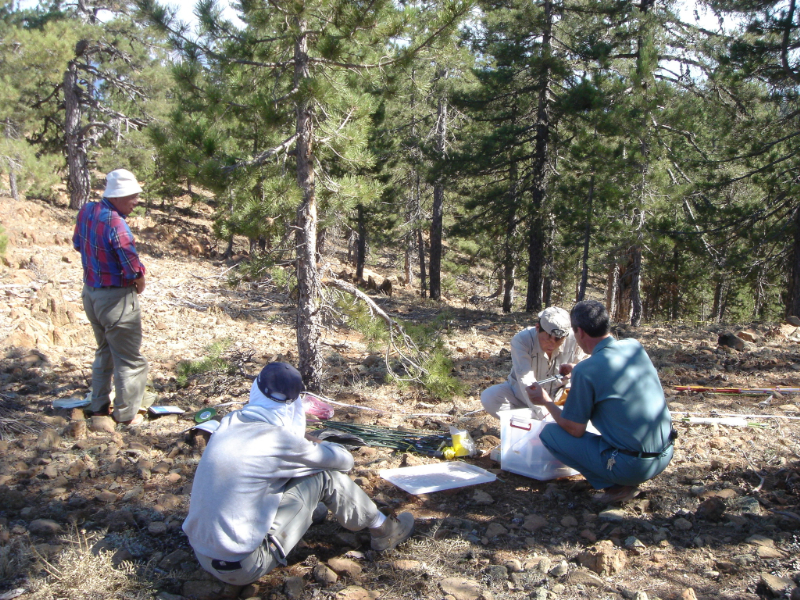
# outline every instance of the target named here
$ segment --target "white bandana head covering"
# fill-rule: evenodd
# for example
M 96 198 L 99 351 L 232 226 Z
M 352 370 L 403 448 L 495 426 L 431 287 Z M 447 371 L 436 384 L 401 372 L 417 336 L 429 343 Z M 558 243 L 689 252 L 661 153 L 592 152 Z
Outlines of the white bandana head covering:
M 256 420 L 263 421 L 275 426 L 288 428 L 292 433 L 301 437 L 305 435 L 306 421 L 302 400 L 290 403 L 278 402 L 269 398 L 262 393 L 255 380 L 251 388 L 249 402 L 241 411 L 244 416 Z

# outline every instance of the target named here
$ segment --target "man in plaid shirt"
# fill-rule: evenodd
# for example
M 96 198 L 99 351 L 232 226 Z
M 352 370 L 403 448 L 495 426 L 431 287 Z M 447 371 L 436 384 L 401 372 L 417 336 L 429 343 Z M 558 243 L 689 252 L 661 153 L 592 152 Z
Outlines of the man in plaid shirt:
M 119 169 L 107 174 L 107 185 L 101 201 L 87 203 L 79 211 L 72 244 L 80 252 L 84 273 L 83 303 L 86 314 L 92 326 L 97 345 L 92 371 L 92 401 L 89 409 L 94 415 L 113 415 L 114 421 L 128 425 L 138 425 L 144 420 L 138 409 L 151 405 L 155 396 L 145 391 L 149 364 L 140 352 L 142 336 L 141 317 L 138 295 L 145 290 L 145 268 L 139 259 L 132 234 L 125 220 L 137 205 L 142 189 L 130 171 Z M 110 397 L 112 374 L 115 386 L 114 410 L 112 414 Z

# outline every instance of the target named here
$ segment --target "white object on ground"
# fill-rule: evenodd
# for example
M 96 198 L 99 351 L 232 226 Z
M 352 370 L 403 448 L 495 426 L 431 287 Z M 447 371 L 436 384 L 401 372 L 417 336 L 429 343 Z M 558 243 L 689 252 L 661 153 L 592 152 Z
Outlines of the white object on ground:
M 748 422 L 745 418 L 735 417 L 689 417 L 683 421 L 692 424 L 718 424 L 722 425 L 744 427 L 748 426 Z
M 91 397 L 88 398 L 73 397 L 69 398 L 59 399 L 54 400 L 52 404 L 53 408 L 61 408 L 63 409 L 78 408 L 90 405 L 91 403 Z
M 176 406 L 164 405 L 166 406 L 150 406 L 148 409 L 151 414 L 157 415 L 178 414 L 182 414 L 186 411 Z
M 417 466 L 383 470 L 379 473 L 381 477 L 407 492 L 416 495 L 492 482 L 496 480 L 496 475 L 477 466 L 457 461 L 449 461 Z

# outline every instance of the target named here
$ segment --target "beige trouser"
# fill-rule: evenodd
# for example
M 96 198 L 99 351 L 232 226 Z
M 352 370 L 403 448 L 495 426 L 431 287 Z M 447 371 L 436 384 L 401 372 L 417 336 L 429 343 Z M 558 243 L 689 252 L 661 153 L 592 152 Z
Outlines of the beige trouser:
M 532 407 L 514 394 L 514 389 L 509 383 L 506 382 L 489 387 L 481 393 L 481 401 L 485 411 L 494 417 L 499 419 L 497 412 L 515 409 L 528 408 L 532 410 L 533 418 L 541 420 L 546 416 L 547 412 L 543 407 L 538 406 Z
M 313 513 L 320 501 L 326 505 L 342 526 L 351 531 L 358 531 L 370 526 L 378 518 L 379 511 L 367 494 L 344 473 L 336 471 L 324 471 L 315 475 L 291 479 L 284 490 L 282 498 L 267 537 L 259 547 L 246 557 L 234 562 L 217 560 L 195 552 L 197 558 L 203 568 L 222 581 L 234 585 L 247 585 L 261 578 L 280 564 L 286 565 L 285 557 L 300 540 L 311 525 Z
M 147 382 L 148 364 L 140 351 L 142 337 L 141 316 L 138 295 L 134 287 L 116 288 L 92 288 L 84 285 L 82 296 L 85 313 L 92 326 L 97 345 L 92 370 L 92 401 L 89 409 L 95 412 L 100 411 L 110 402 L 111 381 L 113 376 L 115 393 L 113 417 L 118 421 L 128 421 L 134 418 L 141 405 Z

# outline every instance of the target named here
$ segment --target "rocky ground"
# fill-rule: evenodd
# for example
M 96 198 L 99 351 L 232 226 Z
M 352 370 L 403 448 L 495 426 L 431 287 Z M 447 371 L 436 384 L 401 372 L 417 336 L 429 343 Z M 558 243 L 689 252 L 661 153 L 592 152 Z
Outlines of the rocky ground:
M 123 428 L 104 418 L 85 420 L 81 410 L 53 409 L 53 400 L 86 395 L 94 343 L 80 304 L 81 263 L 70 242 L 74 214 L 62 206 L 0 198 L 0 221 L 9 237 L 0 282 L 0 599 L 93 598 L 336 598 L 342 600 L 406 598 L 489 599 L 636 598 L 786 598 L 800 581 L 800 404 L 796 395 L 728 396 L 678 393 L 675 385 L 744 386 L 800 386 L 800 350 L 794 325 L 750 325 L 735 349 L 717 344 L 723 328 L 676 324 L 617 330 L 616 334 L 640 339 L 658 368 L 680 431 L 674 461 L 664 474 L 644 485 L 642 495 L 623 506 L 601 506 L 580 476 L 546 483 L 499 470 L 485 453 L 500 441 L 497 423 L 478 413 L 480 390 L 505 378 L 511 365 L 507 342 L 531 318 L 526 314 L 501 315 L 493 305 L 480 310 L 456 298 L 443 307 L 417 300 L 411 290 L 395 286 L 393 297 L 374 296 L 387 313 L 416 323 L 438 318 L 465 394 L 438 400 L 415 388 L 385 384 L 385 364 L 358 333 L 336 325 L 326 331 L 324 346 L 328 366 L 325 395 L 352 407 L 336 409 L 336 420 L 440 431 L 453 423 L 470 431 L 483 455 L 466 461 L 498 473 L 496 483 L 413 497 L 380 478 L 380 470 L 436 460 L 378 448 L 357 449 L 353 477 L 388 512 L 412 511 L 417 519 L 416 537 L 388 556 L 373 556 L 366 535 L 346 532 L 331 520 L 313 527 L 285 566 L 255 584 L 242 589 L 219 584 L 198 567 L 180 527 L 187 510 L 193 474 L 205 441 L 188 433 L 193 413 L 203 407 L 246 401 L 253 375 L 269 360 L 297 361 L 292 300 L 269 282 L 228 284 L 237 262 L 218 260 L 204 206 L 186 204 L 170 212 L 153 209 L 148 216 L 129 219 L 148 270 L 148 286 L 141 299 L 144 318 L 145 350 L 159 403 L 180 406 L 186 414 L 149 419 L 141 428 Z M 230 367 L 177 378 L 180 361 L 198 361 L 212 353 L 214 347 Z M 680 420 L 688 415 L 709 416 L 719 413 L 750 414 L 747 427 L 693 424 Z M 393 257 L 376 257 L 375 272 L 397 276 Z M 345 256 L 331 256 L 337 273 Z M 464 286 L 464 299 L 477 291 L 472 284 Z

